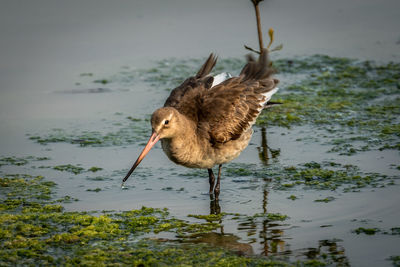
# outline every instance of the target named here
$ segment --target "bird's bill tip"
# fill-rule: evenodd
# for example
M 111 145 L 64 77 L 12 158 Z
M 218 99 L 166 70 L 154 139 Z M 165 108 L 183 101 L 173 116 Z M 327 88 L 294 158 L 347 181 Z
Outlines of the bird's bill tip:
M 155 132 L 153 132 L 147 143 L 145 147 L 142 151 L 133 165 L 125 177 L 122 182 L 122 187 L 126 181 L 130 176 L 132 173 L 144 158 L 151 149 L 157 142 L 160 138 L 160 136 Z

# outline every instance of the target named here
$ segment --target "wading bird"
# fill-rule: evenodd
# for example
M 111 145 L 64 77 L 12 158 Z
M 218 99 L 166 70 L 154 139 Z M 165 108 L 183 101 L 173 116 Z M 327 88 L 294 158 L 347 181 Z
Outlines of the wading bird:
M 247 147 L 253 133 L 252 126 L 263 109 L 273 104 L 270 100 L 272 95 L 277 92 L 277 79 L 272 78 L 273 70 L 268 59 L 268 52 L 265 48 L 256 61 L 251 55 L 247 57 L 247 62 L 238 77 L 231 77 L 224 73 L 213 77 L 209 75 L 216 63 L 216 58 L 212 53 L 194 77 L 188 78 L 178 87 L 173 90 L 162 108 L 156 110 L 151 117 L 152 134 L 147 144 L 123 180 L 122 186 L 157 141 L 161 140 L 162 148 L 170 160 L 186 167 L 208 169 L 210 189 L 209 193 L 218 197 L 220 189 L 221 166 L 237 157 Z M 212 168 L 217 165 L 219 166 L 216 184 Z

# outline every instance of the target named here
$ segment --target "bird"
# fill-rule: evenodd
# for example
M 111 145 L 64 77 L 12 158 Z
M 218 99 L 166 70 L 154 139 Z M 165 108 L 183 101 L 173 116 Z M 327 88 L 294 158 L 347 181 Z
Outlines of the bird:
M 257 60 L 251 55 L 247 55 L 247 62 L 238 76 L 232 77 L 225 73 L 212 77 L 210 73 L 217 62 L 217 57 L 212 53 L 194 76 L 188 78 L 179 86 L 172 90 L 163 107 L 155 110 L 151 117 L 152 134 L 144 148 L 123 180 L 121 185 L 123 188 L 126 181 L 155 144 L 160 140 L 162 148 L 169 159 L 175 163 L 190 168 L 208 169 L 209 179 L 209 194 L 218 197 L 220 193 L 221 166 L 238 157 L 243 150 L 247 147 L 253 133 L 252 127 L 263 109 L 279 103 L 270 101 L 272 95 L 278 91 L 279 80 L 272 76 L 275 72 L 269 59 L 268 50 L 263 48 Z M 218 173 L 216 182 L 212 168 L 218 165 Z

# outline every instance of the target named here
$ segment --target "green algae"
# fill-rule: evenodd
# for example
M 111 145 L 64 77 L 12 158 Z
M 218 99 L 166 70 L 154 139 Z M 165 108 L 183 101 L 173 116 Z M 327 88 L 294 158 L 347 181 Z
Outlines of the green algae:
M 231 163 L 225 167 L 224 168 L 223 170 L 228 176 L 233 177 L 253 176 L 256 176 L 257 174 L 256 170 L 258 165 L 254 164 L 253 164 L 233 163 Z
M 103 170 L 103 168 L 94 166 L 90 168 L 86 169 L 80 166 L 69 164 L 62 164 L 64 165 L 48 166 L 42 166 L 39 168 L 50 168 L 54 170 L 65 172 L 69 172 L 74 174 L 76 175 L 87 172 L 92 172 L 94 173 Z M 89 178 L 87 179 L 98 180 L 105 180 L 106 178 L 97 179 L 95 178 Z
M 103 168 L 94 166 L 90 168 L 86 171 L 95 172 L 103 170 Z
M 51 167 L 54 169 L 54 170 L 70 172 L 76 175 L 81 173 L 86 170 L 85 169 L 81 167 L 70 164 L 66 164 L 68 165 L 60 165 Z
M 388 260 L 392 261 L 393 266 L 400 266 L 400 255 L 398 256 L 391 256 Z
M 92 192 L 96 192 L 96 193 L 101 191 L 103 189 L 96 187 L 98 188 L 92 189 L 87 189 L 86 191 Z
M 204 266 L 208 265 L 219 266 L 306 266 L 324 265 L 324 261 L 317 259 L 303 261 L 291 262 L 286 259 L 276 259 L 269 257 L 243 257 L 230 250 L 205 244 L 180 243 L 170 240 L 160 242 L 153 238 L 146 238 L 150 234 L 156 237 L 158 233 L 166 232 L 173 233 L 178 239 L 191 237 L 212 232 L 221 227 L 220 220 L 225 216 L 235 216 L 255 220 L 260 218 L 275 221 L 285 220 L 287 216 L 277 213 L 257 214 L 253 216 L 220 214 L 216 215 L 189 215 L 189 217 L 207 221 L 203 223 L 195 223 L 171 217 L 167 209 L 158 209 L 146 207 L 139 209 L 120 212 L 111 211 L 100 214 L 88 212 L 68 212 L 60 205 L 56 204 L 51 198 L 51 190 L 56 184 L 44 180 L 42 176 L 19 175 L 9 175 L 0 178 L 0 222 L 2 226 L 0 230 L 0 265 L 123 265 L 127 264 L 149 266 L 159 265 Z M 47 194 L 50 198 L 41 198 L 43 194 Z M 71 196 L 64 199 L 70 200 Z
M 395 227 L 391 228 L 391 234 L 394 235 L 400 235 L 400 227 Z
M 393 177 L 377 173 L 362 173 L 357 166 L 351 165 L 343 165 L 338 163 L 327 161 L 321 162 L 309 162 L 295 166 L 284 166 L 277 164 L 270 166 L 261 168 L 255 164 L 233 163 L 227 164 L 223 171 L 231 177 L 248 177 L 245 179 L 240 179 L 235 182 L 251 182 L 249 178 L 256 179 L 267 179 L 269 181 L 269 186 L 276 190 L 290 190 L 301 187 L 304 189 L 325 190 L 340 190 L 344 192 L 358 191 L 368 187 L 374 188 L 395 185 L 395 181 L 398 177 Z M 295 200 L 295 196 L 289 198 Z
M 33 157 L 35 156 L 19 157 L 12 156 L 10 157 L 1 157 L 0 160 L 0 167 L 6 165 L 22 166 L 27 164 L 31 162 L 32 161 L 43 161 L 51 159 L 48 157 Z
M 137 121 L 141 121 L 143 120 L 139 118 L 135 118 L 131 116 L 128 116 L 127 119 L 128 119 L 135 122 Z
M 172 191 L 173 189 L 173 187 L 165 187 L 160 190 L 168 191 Z
M 51 188 L 55 186 L 55 183 L 50 181 L 43 181 L 44 177 L 42 176 L 19 175 L 17 174 L 10 174 L 4 177 L 0 177 L 0 190 L 3 195 L 8 197 L 0 204 L 0 209 L 10 208 L 10 203 L 12 208 L 19 207 L 28 203 L 33 205 L 35 203 L 29 201 L 35 201 L 39 200 L 42 201 L 51 199 Z
M 45 145 L 52 143 L 64 143 L 77 144 L 82 147 L 97 147 L 120 146 L 128 145 L 142 142 L 146 140 L 148 134 L 149 124 L 148 120 L 132 120 L 129 116 L 128 119 L 124 120 L 116 125 L 119 126 L 115 131 L 106 132 L 82 130 L 69 131 L 62 129 L 53 129 L 44 135 L 33 135 L 28 138 L 40 144 Z M 113 126 L 117 123 L 112 122 Z
M 278 60 L 274 63 L 282 73 L 305 73 L 305 78 L 288 85 L 277 96 L 277 101 L 283 102 L 283 104 L 264 111 L 257 121 L 259 126 L 270 125 L 288 127 L 299 125 L 309 125 L 321 127 L 331 132 L 333 131 L 345 138 L 342 146 L 332 148 L 329 152 L 338 152 L 342 155 L 353 155 L 359 152 L 375 149 L 399 149 L 391 143 L 398 141 L 399 129 L 400 100 L 398 86 L 400 63 L 389 63 L 385 65 L 379 65 L 367 61 L 363 62 L 347 59 L 335 58 L 324 56 L 314 56 L 308 58 L 292 60 Z M 360 147 L 353 147 L 353 134 L 366 137 Z
M 275 172 L 273 181 L 275 189 L 279 189 L 283 190 L 297 186 L 302 186 L 306 189 L 331 190 L 342 189 L 343 192 L 356 191 L 366 187 L 380 187 L 388 185 L 391 185 L 389 177 L 385 175 L 374 173 L 363 174 L 356 166 L 335 164 L 333 167 L 331 162 L 316 163 L 312 162 L 302 166 L 296 167 L 292 166 L 284 168 L 284 170 L 280 172 Z
M 335 200 L 336 198 L 331 196 L 329 197 L 328 197 L 321 199 L 317 199 L 313 201 L 315 202 L 322 202 L 327 203 Z
M 382 230 L 378 229 L 379 228 L 368 228 L 360 227 L 356 229 L 353 232 L 357 233 L 355 234 L 360 234 L 362 233 L 368 235 L 374 235 Z
M 3 157 L 1 158 L 0 159 L 0 167 L 4 165 L 13 165 L 20 166 L 25 165 L 29 162 L 28 161 L 26 158 L 8 157 Z
M 95 176 L 97 177 L 86 177 L 87 180 L 96 181 L 103 181 L 112 180 L 111 178 L 107 177 L 99 176 Z
M 221 221 L 222 219 L 226 214 L 224 213 L 220 213 L 218 214 L 202 215 L 198 215 L 190 214 L 186 216 L 191 217 L 205 220 L 208 222 Z
M 67 258 L 66 264 L 90 266 L 97 265 L 113 265 L 118 264 L 134 266 L 290 266 L 286 263 L 281 261 L 258 258 L 254 258 L 240 257 L 231 252 L 224 250 L 203 245 L 167 245 L 151 241 L 146 242 L 140 242 L 134 246 L 128 246 L 122 244 L 109 245 L 104 243 L 95 248 L 86 247 L 77 253 L 76 257 Z M 120 249 L 116 246 L 120 245 Z
M 73 197 L 66 195 L 68 196 L 65 196 L 61 198 L 55 200 L 49 203 L 52 203 L 50 204 L 57 203 L 71 203 L 77 201 L 79 201 L 79 199 Z
M 44 180 L 41 176 L 36 177 L 27 175 L 13 175 L 0 178 L 0 222 L 2 226 L 0 232 L 0 265 L 17 264 L 21 265 L 30 264 L 40 265 L 67 264 L 112 264 L 135 263 L 147 266 L 155 263 L 176 264 L 200 264 L 231 264 L 232 266 L 250 263 L 278 264 L 285 267 L 286 263 L 262 258 L 250 258 L 240 257 L 229 251 L 218 248 L 212 248 L 201 245 L 178 245 L 171 243 L 161 243 L 143 239 L 145 233 L 156 233 L 168 231 L 175 232 L 177 236 L 210 232 L 221 225 L 214 223 L 191 223 L 171 217 L 166 209 L 142 208 L 138 210 L 134 210 L 117 213 L 111 212 L 96 216 L 86 212 L 66 212 L 62 206 L 51 204 L 51 199 L 40 197 L 44 194 L 51 196 L 51 189 L 55 184 Z
M 94 80 L 93 83 L 99 83 L 104 85 L 109 83 L 112 81 L 105 79 L 101 79 L 97 80 Z

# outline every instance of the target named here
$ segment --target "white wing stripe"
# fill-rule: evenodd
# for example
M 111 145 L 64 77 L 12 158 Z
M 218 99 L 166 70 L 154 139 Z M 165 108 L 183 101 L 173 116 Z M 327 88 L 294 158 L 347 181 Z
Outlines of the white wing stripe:
M 213 87 L 219 84 L 232 77 L 232 75 L 226 72 L 222 73 L 221 73 L 213 77 L 214 78 L 213 83 L 211 87 Z
M 280 89 L 277 87 L 273 89 L 272 90 L 267 92 L 262 95 L 266 97 L 265 103 L 264 101 L 263 105 L 268 101 L 271 99 L 272 95 L 273 95 Z

